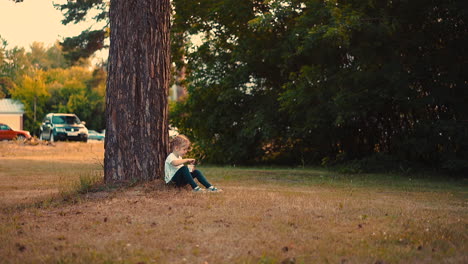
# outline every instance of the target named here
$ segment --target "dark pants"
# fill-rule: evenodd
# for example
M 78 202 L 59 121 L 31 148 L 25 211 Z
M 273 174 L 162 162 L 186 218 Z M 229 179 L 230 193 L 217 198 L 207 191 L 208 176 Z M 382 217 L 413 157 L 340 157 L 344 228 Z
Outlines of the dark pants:
M 173 182 L 178 186 L 183 186 L 187 184 L 190 184 L 192 188 L 196 188 L 198 186 L 194 180 L 196 178 L 201 184 L 207 188 L 208 188 L 212 186 L 207 180 L 204 176 L 201 171 L 197 170 L 190 172 L 188 167 L 187 166 L 183 166 L 177 171 L 171 180 L 171 182 Z

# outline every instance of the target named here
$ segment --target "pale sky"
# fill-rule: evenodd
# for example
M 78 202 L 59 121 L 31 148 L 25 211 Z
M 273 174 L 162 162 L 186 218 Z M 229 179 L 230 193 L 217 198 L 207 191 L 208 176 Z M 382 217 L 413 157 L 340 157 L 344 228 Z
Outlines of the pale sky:
M 21 3 L 15 3 L 10 0 L 0 0 L 0 34 L 2 38 L 7 40 L 8 44 L 7 48 L 10 49 L 16 46 L 23 47 L 29 50 L 29 46 L 35 41 L 44 43 L 46 47 L 51 46 L 57 40 L 62 40 L 66 37 L 76 36 L 95 22 L 91 20 L 77 24 L 68 24 L 67 26 L 60 24 L 63 17 L 61 11 L 54 8 L 53 3 L 65 3 L 67 0 L 25 0 Z M 97 56 L 104 56 L 103 53 Z

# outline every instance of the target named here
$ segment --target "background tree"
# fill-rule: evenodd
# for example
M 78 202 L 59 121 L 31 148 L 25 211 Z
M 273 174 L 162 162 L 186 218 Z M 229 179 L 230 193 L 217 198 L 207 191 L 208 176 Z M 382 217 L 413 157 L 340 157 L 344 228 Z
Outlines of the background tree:
M 103 21 L 104 23 L 101 28 L 93 29 L 89 28 L 81 33 L 80 35 L 66 38 L 60 43 L 65 53 L 65 58 L 73 64 L 79 62 L 79 60 L 88 58 L 98 50 L 106 48 L 105 41 L 109 36 L 109 0 L 91 0 L 89 1 L 68 1 L 64 4 L 53 4 L 57 9 L 61 10 L 64 15 L 63 24 L 76 23 L 86 20 L 88 14 L 93 13 L 97 14 L 91 18 L 98 24 Z
M 16 86 L 11 90 L 12 98 L 20 100 L 24 104 L 25 112 L 30 118 L 25 120 L 25 124 L 24 124 L 26 128 L 32 128 L 39 127 L 40 121 L 44 113 L 44 107 L 46 99 L 51 95 L 47 91 L 43 76 L 44 76 L 44 72 L 41 70 L 36 70 L 32 76 L 24 75 L 22 79 L 20 84 Z
M 12 85 L 12 83 L 11 79 L 7 76 L 6 67 L 7 69 L 6 53 L 5 55 L 6 49 L 8 44 L 6 40 L 1 37 L 1 34 L 0 37 L 0 99 L 6 97 L 9 93 L 8 89 L 11 89 Z
M 45 47 L 43 43 L 37 42 L 33 42 L 30 46 L 31 51 L 26 54 L 30 62 L 34 67 L 39 68 L 45 70 L 57 68 L 67 68 L 69 64 L 67 63 L 62 51 L 62 48 L 60 47 L 58 42 L 48 48 Z
M 14 48 L 5 50 L 5 62 L 2 68 L 2 75 L 8 77 L 10 81 L 14 82 L 16 84 L 20 82 L 22 77 L 26 74 L 30 74 L 33 70 L 32 65 L 27 56 L 26 50 L 23 48 L 14 47 Z
M 109 71 L 107 81 L 106 108 L 105 175 L 105 182 L 135 181 L 148 180 L 162 177 L 168 142 L 167 102 L 170 73 L 170 60 L 169 23 L 170 9 L 169 0 L 154 1 L 150 0 L 138 0 L 136 1 L 112 1 L 110 8 L 110 21 L 111 33 L 110 38 Z
M 401 1 L 381 2 L 357 0 L 353 1 L 282 0 L 270 1 L 200 1 L 174 0 L 175 14 L 173 31 L 183 34 L 187 43 L 195 36 L 201 36 L 202 45 L 186 45 L 189 98 L 177 105 L 171 117 L 183 132 L 190 133 L 199 138 L 208 161 L 221 162 L 215 158 L 223 153 L 223 158 L 232 163 L 243 163 L 264 161 L 308 164 L 312 163 L 376 158 L 382 161 L 413 161 L 440 168 L 467 169 L 468 148 L 465 142 L 468 137 L 466 117 L 467 110 L 460 98 L 466 98 L 467 29 L 467 3 L 460 1 Z

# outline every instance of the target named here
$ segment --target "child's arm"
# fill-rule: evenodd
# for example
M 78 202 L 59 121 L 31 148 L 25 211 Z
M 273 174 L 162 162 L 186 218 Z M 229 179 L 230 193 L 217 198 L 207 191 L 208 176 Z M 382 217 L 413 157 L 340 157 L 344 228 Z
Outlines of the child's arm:
M 178 166 L 186 163 L 191 163 L 191 164 L 195 163 L 195 159 L 176 159 L 178 160 L 174 160 L 170 163 L 174 166 Z

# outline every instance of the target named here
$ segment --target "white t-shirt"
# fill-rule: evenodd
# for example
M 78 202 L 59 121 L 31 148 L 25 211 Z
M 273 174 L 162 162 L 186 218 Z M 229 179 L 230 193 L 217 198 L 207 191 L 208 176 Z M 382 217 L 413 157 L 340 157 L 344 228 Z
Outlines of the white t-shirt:
M 166 158 L 165 163 L 165 182 L 168 183 L 169 183 L 179 168 L 180 169 L 183 165 L 184 164 L 178 165 L 180 166 L 175 166 L 170 163 L 175 160 L 182 159 L 182 157 L 179 157 L 177 156 L 173 153 L 172 153 Z

